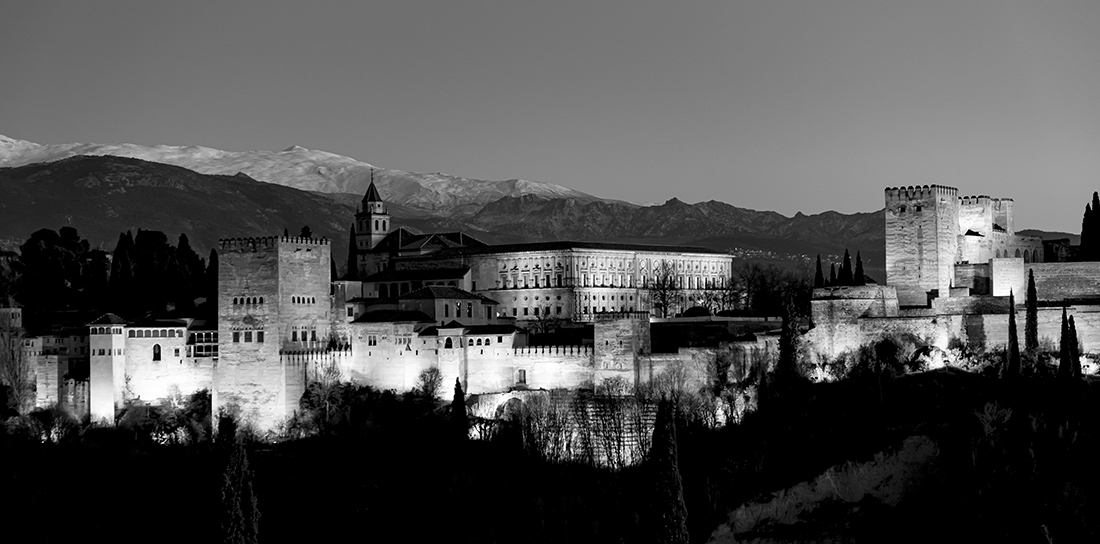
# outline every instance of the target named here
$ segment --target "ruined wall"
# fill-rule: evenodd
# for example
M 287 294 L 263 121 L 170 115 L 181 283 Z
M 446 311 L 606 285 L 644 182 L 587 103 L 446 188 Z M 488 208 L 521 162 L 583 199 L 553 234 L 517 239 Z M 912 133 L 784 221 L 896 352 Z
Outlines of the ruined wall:
M 1025 267 L 1034 271 L 1037 295 L 1040 301 L 1060 301 L 1065 299 L 1088 298 L 1100 295 L 1100 262 L 1054 262 L 1050 263 L 1033 263 Z M 1023 274 L 1027 275 L 1024 269 Z
M 959 211 L 957 190 L 950 187 L 933 185 L 927 186 L 886 188 L 886 253 L 887 283 L 897 288 L 900 305 L 926 305 L 929 291 L 937 290 L 946 296 L 953 280 L 953 266 L 958 250 Z

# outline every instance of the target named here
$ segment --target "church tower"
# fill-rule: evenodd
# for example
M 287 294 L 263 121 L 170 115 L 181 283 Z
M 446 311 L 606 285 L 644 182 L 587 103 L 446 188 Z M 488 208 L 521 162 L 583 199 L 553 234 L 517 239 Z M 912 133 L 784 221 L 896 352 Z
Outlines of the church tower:
M 373 250 L 391 231 L 391 217 L 388 213 L 386 206 L 379 194 L 374 182 L 374 170 L 371 169 L 371 182 L 362 202 L 361 210 L 356 213 L 356 249 L 361 254 Z

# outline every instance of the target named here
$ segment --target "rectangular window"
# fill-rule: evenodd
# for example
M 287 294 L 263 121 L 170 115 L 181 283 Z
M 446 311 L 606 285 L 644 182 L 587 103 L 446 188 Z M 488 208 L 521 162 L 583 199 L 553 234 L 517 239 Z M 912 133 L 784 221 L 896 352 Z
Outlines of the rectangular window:
M 237 344 L 240 340 L 240 333 L 234 330 L 233 335 L 233 342 Z
M 521 369 L 517 371 L 517 383 L 522 384 L 526 384 L 526 371 L 522 369 Z
M 550 275 L 546 273 L 545 278 L 545 284 L 548 288 L 551 284 Z
M 529 315 L 529 308 L 527 307 L 526 306 L 523 310 L 523 315 Z
M 562 313 L 562 308 L 561 306 L 557 306 L 556 309 L 556 313 L 557 315 L 561 315 Z
M 263 343 L 264 341 L 264 331 L 257 331 L 257 342 L 259 343 Z
M 467 308 L 466 317 L 469 318 L 473 318 L 472 313 L 473 315 L 472 308 L 472 303 L 467 303 Z
M 539 314 L 539 309 L 537 306 L 533 308 L 533 312 L 535 316 L 538 316 Z
M 497 343 L 502 343 L 502 336 L 498 336 L 497 339 Z
M 444 304 L 444 317 L 449 317 L 450 315 L 450 305 L 448 304 Z
M 252 342 L 252 332 L 247 330 L 244 334 L 244 342 L 248 343 Z
M 174 355 L 175 357 L 179 357 L 180 355 L 180 350 L 177 346 L 175 349 L 174 347 Z
M 311 341 L 317 341 L 317 339 L 316 330 L 311 330 Z
M 292 341 L 296 342 L 297 340 L 298 342 L 298 332 L 297 330 L 293 330 L 292 333 Z
M 347 310 L 347 316 L 349 317 L 353 317 L 353 309 L 352 307 L 348 307 Z
M 368 346 L 376 346 L 377 344 L 377 336 L 375 335 L 369 335 L 368 338 Z
M 517 308 L 513 307 L 512 310 L 512 316 L 517 316 L 517 312 L 518 312 Z

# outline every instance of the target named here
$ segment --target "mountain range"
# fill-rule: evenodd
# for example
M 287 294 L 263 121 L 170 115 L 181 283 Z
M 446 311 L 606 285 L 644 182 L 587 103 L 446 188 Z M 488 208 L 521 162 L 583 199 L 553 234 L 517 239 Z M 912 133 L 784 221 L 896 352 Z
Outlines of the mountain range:
M 844 214 L 832 211 L 788 217 L 773 211 L 756 211 L 713 200 L 691 204 L 672 198 L 660 205 L 645 206 L 593 196 L 558 185 L 522 180 L 486 181 L 441 174 L 422 174 L 384 169 L 340 155 L 293 146 L 283 151 L 232 152 L 197 146 L 143 146 L 131 144 L 70 144 L 46 145 L 0 136 L 0 246 L 11 250 L 39 228 L 58 228 L 70 223 L 93 243 L 112 248 L 119 232 L 140 228 L 166 231 L 171 237 L 185 231 L 196 248 L 210 249 L 218 238 L 280 234 L 284 228 L 295 234 L 305 224 L 316 234 L 333 240 L 333 254 L 341 264 L 346 253 L 347 229 L 372 175 L 397 224 L 419 231 L 463 230 L 490 243 L 550 240 L 593 240 L 703 246 L 750 258 L 770 260 L 804 269 L 816 253 L 835 261 L 844 250 L 861 251 L 869 275 L 884 277 L 884 212 Z

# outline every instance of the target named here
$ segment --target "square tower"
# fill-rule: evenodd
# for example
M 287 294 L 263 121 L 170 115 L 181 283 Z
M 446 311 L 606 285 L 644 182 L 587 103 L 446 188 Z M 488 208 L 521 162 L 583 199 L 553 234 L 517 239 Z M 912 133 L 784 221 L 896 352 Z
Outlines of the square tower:
M 949 297 L 954 275 L 954 264 L 958 251 L 959 207 L 957 189 L 938 185 L 889 188 L 885 190 L 886 210 L 886 261 L 887 283 L 897 289 L 899 303 L 904 306 L 926 306 L 932 296 Z
M 283 365 L 281 353 L 322 349 L 327 341 L 329 325 L 331 248 L 328 240 L 296 237 L 261 237 L 257 238 L 220 240 L 219 253 L 218 314 L 218 339 L 219 359 L 214 374 L 213 409 L 235 404 L 239 409 L 242 421 L 252 423 L 262 430 L 272 429 L 297 409 L 304 381 L 304 370 Z

